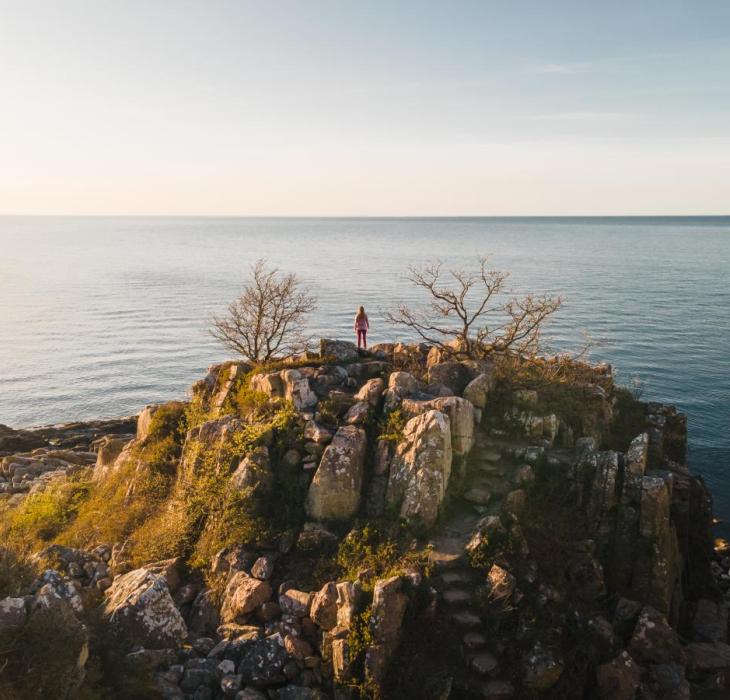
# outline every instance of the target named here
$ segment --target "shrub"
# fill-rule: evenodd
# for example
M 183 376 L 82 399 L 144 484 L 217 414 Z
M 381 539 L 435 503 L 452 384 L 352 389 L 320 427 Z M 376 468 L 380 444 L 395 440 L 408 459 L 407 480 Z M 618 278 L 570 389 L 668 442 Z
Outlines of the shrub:
M 339 425 L 341 412 L 340 407 L 333 397 L 329 396 L 319 402 L 317 406 L 317 411 L 319 414 L 319 420 L 322 425 L 329 428 L 334 429 Z
M 381 439 L 393 442 L 400 442 L 403 438 L 406 421 L 401 408 L 399 408 L 389 413 L 387 419 L 379 437 Z
M 407 569 L 415 566 L 421 568 L 427 567 L 427 555 L 425 551 L 410 549 L 411 541 L 411 532 L 408 527 L 399 523 L 387 523 L 380 526 L 366 524 L 361 528 L 352 530 L 340 544 L 336 558 L 336 562 L 340 568 L 342 578 L 352 580 L 357 579 L 359 574 L 367 572 L 362 581 L 365 591 L 371 590 L 376 580 L 402 574 Z
M 159 442 L 169 437 L 175 442 L 180 443 L 184 437 L 185 431 L 185 422 L 184 418 L 187 405 L 183 402 L 177 401 L 173 401 L 159 406 L 152 416 L 148 436 L 145 442 Z
M 252 390 L 248 377 L 240 385 L 233 396 L 232 403 L 233 413 L 241 418 L 253 420 L 265 413 L 266 409 L 270 402 L 270 397 L 264 392 Z

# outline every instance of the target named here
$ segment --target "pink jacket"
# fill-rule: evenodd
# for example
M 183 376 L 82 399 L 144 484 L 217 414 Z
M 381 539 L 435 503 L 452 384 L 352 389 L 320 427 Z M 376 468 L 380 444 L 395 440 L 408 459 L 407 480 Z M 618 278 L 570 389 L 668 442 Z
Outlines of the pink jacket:
M 356 331 L 359 330 L 369 330 L 369 324 L 368 319 L 366 314 L 365 316 L 359 319 L 356 315 L 354 327 Z

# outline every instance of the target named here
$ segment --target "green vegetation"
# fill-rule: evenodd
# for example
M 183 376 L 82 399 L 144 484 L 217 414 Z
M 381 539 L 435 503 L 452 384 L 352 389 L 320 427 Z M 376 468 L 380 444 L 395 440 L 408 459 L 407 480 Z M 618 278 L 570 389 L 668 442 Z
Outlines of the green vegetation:
M 50 485 L 45 491 L 29 495 L 18 508 L 12 509 L 4 517 L 2 526 L 8 542 L 21 542 L 30 546 L 41 544 L 50 540 L 60 533 L 76 517 L 84 500 L 88 497 L 90 486 L 88 481 L 73 478 L 67 481 Z
M 279 463 L 285 437 L 294 427 L 295 409 L 285 401 L 270 401 L 265 395 L 251 390 L 245 376 L 224 408 L 223 415 L 236 415 L 241 421 L 232 432 L 208 445 L 200 437 L 189 436 L 183 456 L 183 440 L 190 427 L 198 427 L 211 415 L 201 401 L 193 406 L 175 402 L 159 407 L 152 417 L 148 438 L 134 446 L 112 473 L 97 483 L 90 468 L 25 500 L 19 507 L 7 511 L 0 527 L 0 536 L 19 557 L 55 542 L 79 548 L 104 543 L 127 542 L 126 550 L 134 564 L 180 555 L 186 557 L 193 566 L 205 567 L 218 549 L 233 544 L 263 544 L 279 534 L 279 529 L 301 521 L 303 497 L 297 490 L 297 479 Z M 269 444 L 272 459 L 273 485 L 268 493 L 233 487 L 230 482 L 231 467 L 261 444 Z M 277 523 L 275 531 L 267 523 Z
M 336 558 L 340 571 L 340 578 L 350 580 L 360 579 L 365 591 L 371 591 L 376 580 L 402 574 L 407 570 L 418 568 L 427 569 L 427 553 L 424 549 L 412 549 L 413 530 L 405 524 L 395 521 L 384 520 L 378 523 L 368 523 L 357 529 L 353 529 L 341 543 Z
M 601 428 L 611 421 L 606 397 L 610 397 L 616 389 L 612 376 L 591 364 L 567 355 L 559 355 L 546 358 L 540 357 L 522 358 L 510 353 L 498 357 L 494 365 L 495 387 L 491 394 L 487 410 L 491 421 L 511 432 L 520 432 L 520 424 L 516 416 L 512 419 L 506 414 L 509 409 L 517 409 L 540 416 L 554 414 L 560 417 L 576 435 L 588 435 L 601 432 Z M 514 393 L 519 390 L 533 390 L 538 392 L 538 405 L 516 402 Z
M 330 396 L 329 396 L 319 402 L 317 406 L 317 411 L 320 417 L 319 422 L 325 427 L 332 429 L 336 429 L 340 420 L 341 408 L 335 400 Z
M 403 439 L 406 420 L 401 409 L 396 409 L 388 414 L 387 419 L 378 438 L 392 442 L 399 442 Z

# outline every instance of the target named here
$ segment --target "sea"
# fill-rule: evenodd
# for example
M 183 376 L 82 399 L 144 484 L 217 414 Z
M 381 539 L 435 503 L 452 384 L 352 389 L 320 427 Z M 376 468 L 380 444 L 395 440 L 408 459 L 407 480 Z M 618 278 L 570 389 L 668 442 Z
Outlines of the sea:
M 446 269 L 472 269 L 481 255 L 490 256 L 492 267 L 510 272 L 510 289 L 516 294 L 531 292 L 563 296 L 565 304 L 546 330 L 548 346 L 559 351 L 580 347 L 586 334 L 593 341 L 592 359 L 611 362 L 621 383 L 637 387 L 644 399 L 674 403 L 689 416 L 689 458 L 692 469 L 703 476 L 713 493 L 717 517 L 730 523 L 730 217 L 410 218 L 266 218 L 0 217 L 0 423 L 20 427 L 132 414 L 146 404 L 185 397 L 190 385 L 212 364 L 230 356 L 208 333 L 209 323 L 241 291 L 256 260 L 263 259 L 283 271 L 296 273 L 319 299 L 308 328 L 314 336 L 353 339 L 352 322 L 357 306 L 365 306 L 370 319 L 370 343 L 409 339 L 409 335 L 387 323 L 386 312 L 403 302 L 417 306 L 427 300 L 407 280 L 408 267 L 441 261 Z M 718 532 L 729 535 L 730 524 L 719 523 Z

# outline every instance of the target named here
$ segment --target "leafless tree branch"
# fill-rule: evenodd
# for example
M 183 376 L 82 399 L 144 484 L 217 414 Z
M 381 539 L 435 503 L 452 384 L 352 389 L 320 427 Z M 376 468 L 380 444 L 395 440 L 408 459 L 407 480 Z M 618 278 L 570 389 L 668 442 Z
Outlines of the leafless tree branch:
M 474 357 L 508 351 L 527 356 L 535 356 L 539 350 L 541 330 L 546 320 L 561 307 L 562 299 L 558 297 L 528 295 L 522 298 L 508 296 L 506 285 L 510 273 L 488 268 L 488 257 L 480 257 L 475 271 L 468 271 L 457 269 L 444 272 L 442 263 L 430 264 L 422 268 L 409 268 L 408 279 L 431 298 L 426 311 L 415 310 L 403 304 L 386 314 L 390 322 L 407 328 L 425 340 L 450 354 Z
M 255 362 L 264 362 L 276 357 L 287 356 L 304 350 L 308 343 L 305 333 L 305 318 L 316 306 L 316 300 L 293 273 L 285 274 L 274 268 L 267 268 L 265 260 L 259 260 L 252 268 L 250 281 L 239 297 L 229 304 L 226 315 L 212 317 L 210 334 L 228 348 Z

